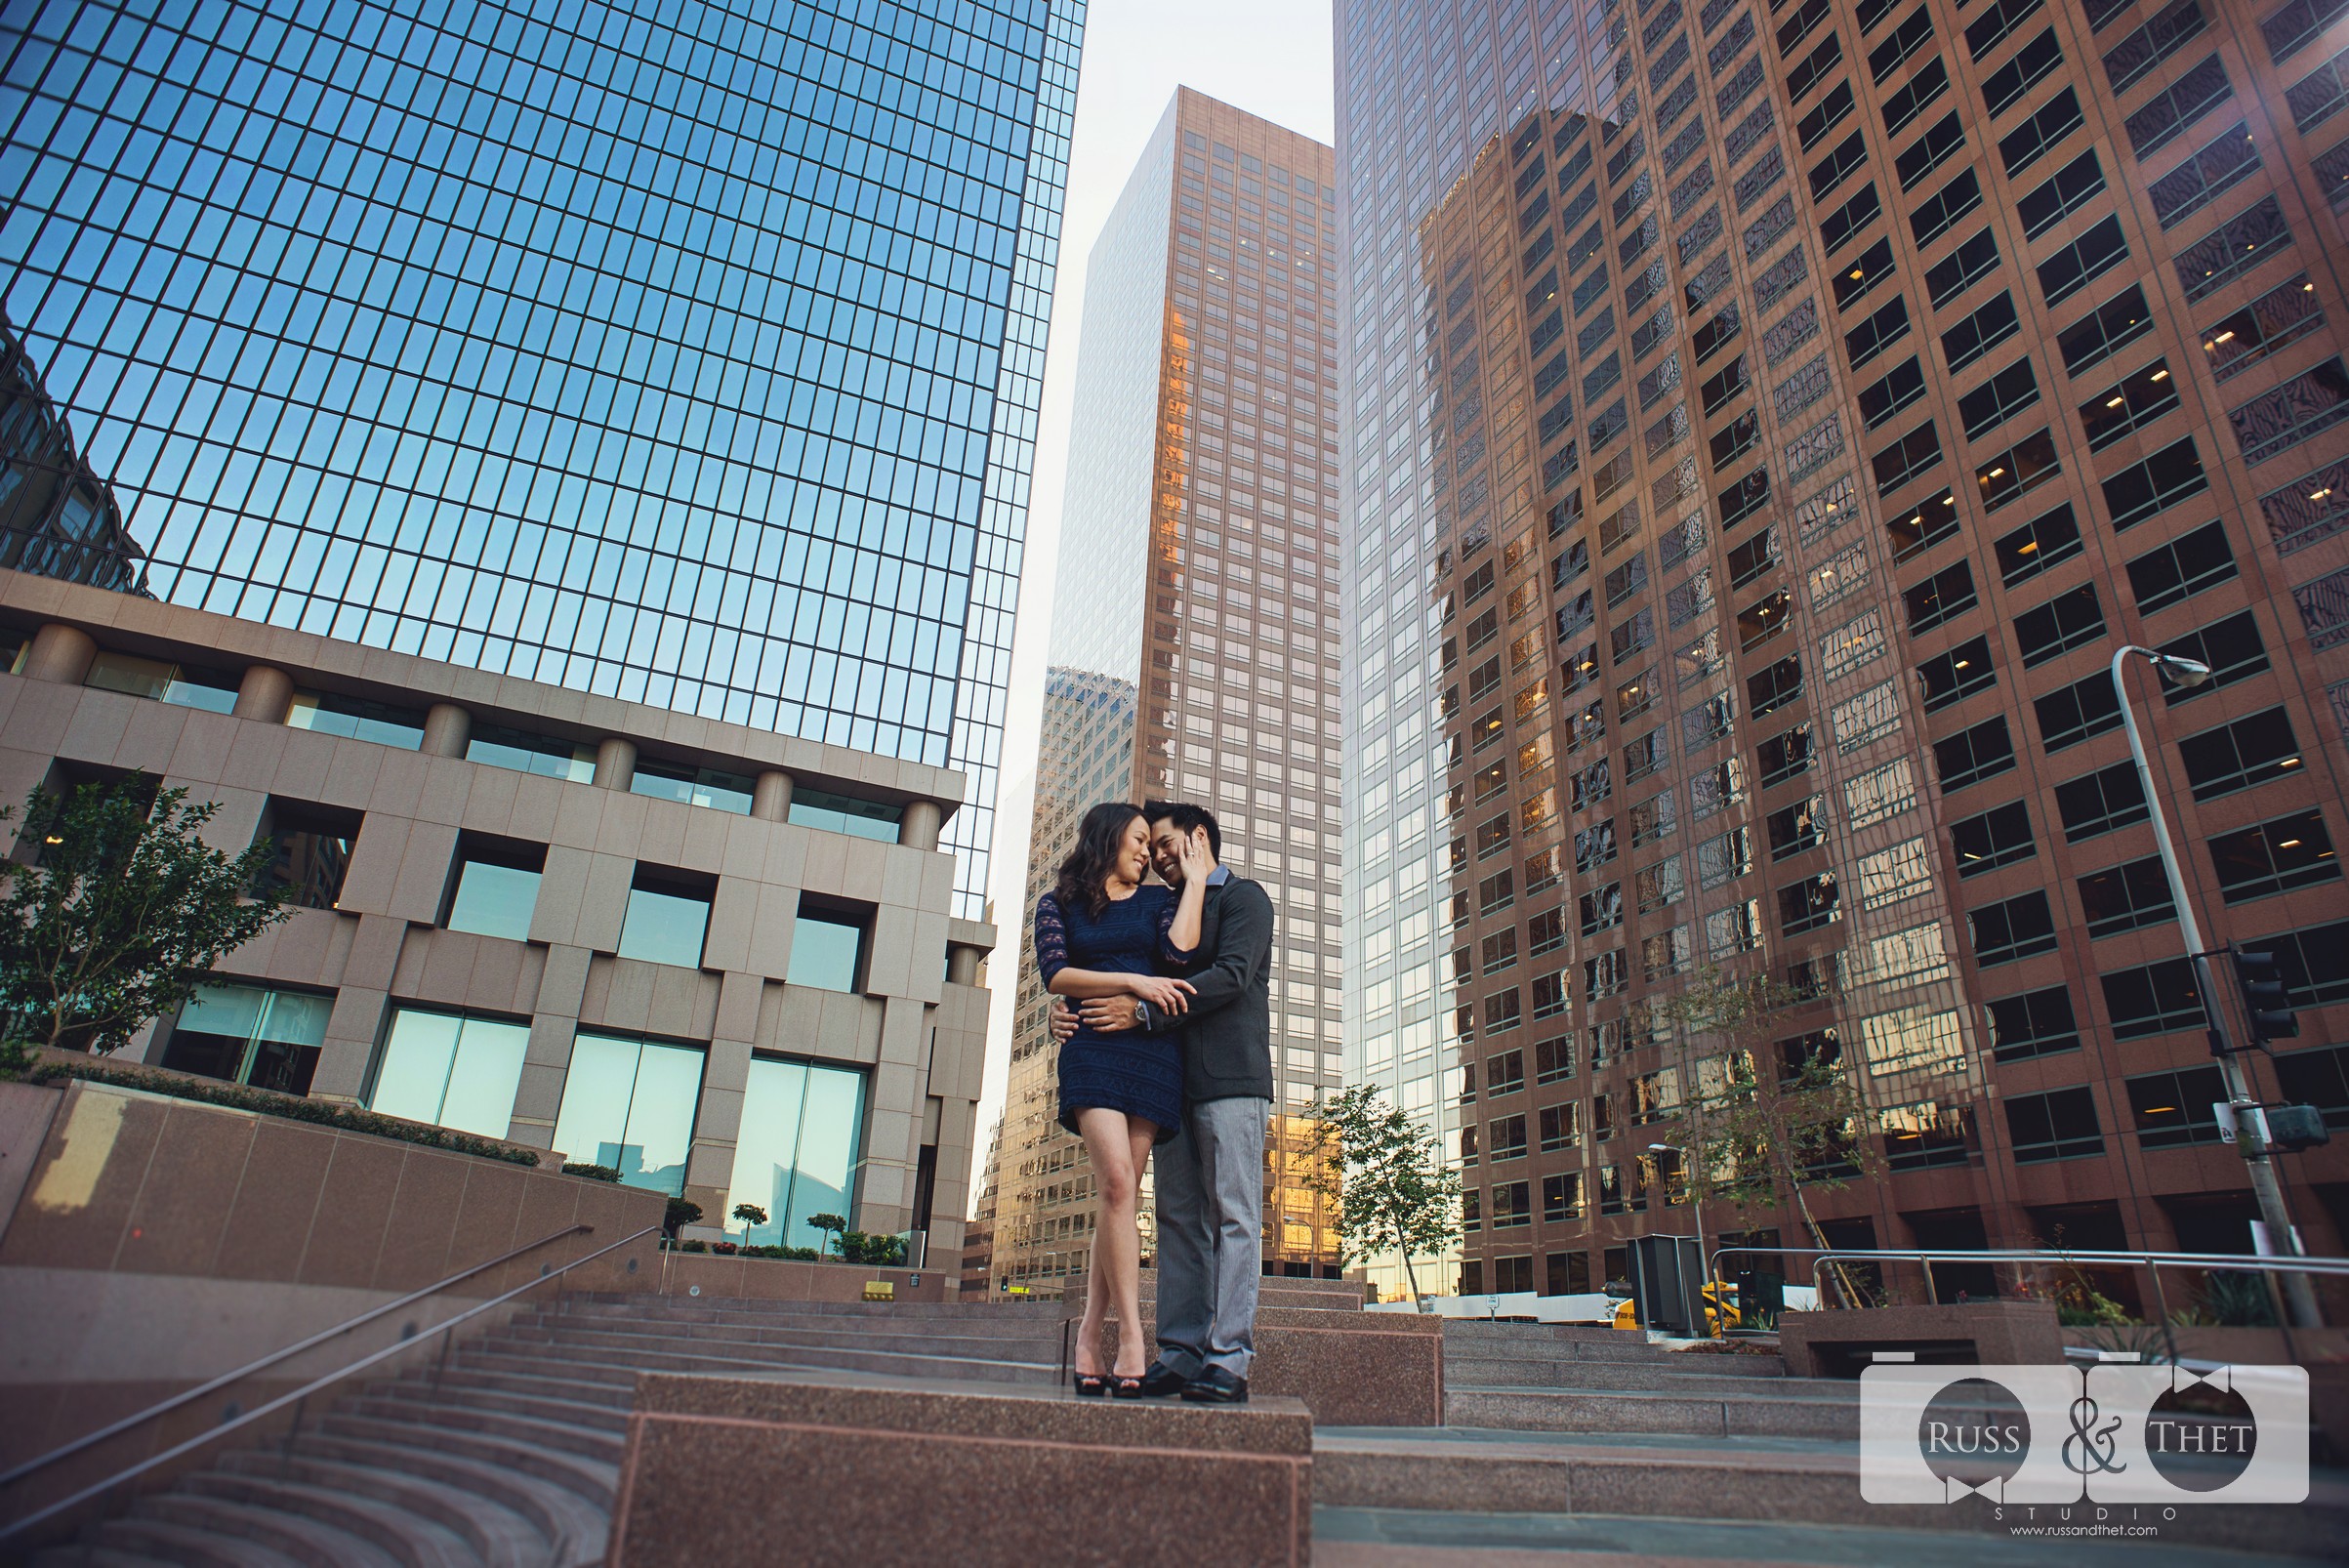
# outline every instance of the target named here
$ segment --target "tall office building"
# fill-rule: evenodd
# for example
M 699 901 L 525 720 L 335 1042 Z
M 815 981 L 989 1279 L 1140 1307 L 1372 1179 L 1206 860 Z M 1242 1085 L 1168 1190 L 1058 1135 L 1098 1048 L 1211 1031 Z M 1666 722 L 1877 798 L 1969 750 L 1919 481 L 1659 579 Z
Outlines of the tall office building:
M 1083 21 L 1081 0 L 831 5 L 457 4 L 424 9 L 301 2 L 133 8 L 56 0 L 10 7 L 0 24 L 4 303 L 93 468 L 112 482 L 167 600 L 964 771 L 971 799 L 950 821 L 959 916 L 981 915 L 1004 696 Z
M 1218 816 L 1227 863 L 1264 885 L 1277 910 L 1272 991 L 1276 1091 L 1267 1171 L 1266 1268 L 1279 1273 L 1336 1272 L 1336 1241 L 1309 1191 L 1298 1112 L 1339 1079 L 1339 625 L 1335 612 L 1335 289 L 1329 146 L 1181 88 L 1143 152 L 1090 259 L 1029 870 L 1026 923 L 1089 805 L 1104 800 L 1176 797 L 1208 805 Z M 1084 1269 L 1092 1192 L 1081 1143 L 1058 1127 L 1048 1008 L 1024 930 L 1010 1074 L 996 1171 L 995 1278 L 1030 1286 Z
M 2132 677 L 2206 932 L 2281 956 L 2304 1028 L 2250 1075 L 2263 1097 L 2316 1103 L 2349 1126 L 2349 1057 L 2330 1043 L 2349 993 L 2349 902 L 2336 861 L 2349 715 L 2349 375 L 2344 375 L 2343 77 L 2349 23 L 2338 7 L 2090 4 L 1676 0 L 1421 9 L 1364 2 L 1338 10 L 1339 165 L 1347 251 L 1348 840 L 1349 1075 L 1382 1084 L 1445 1134 L 1470 1193 L 1463 1288 L 1569 1292 L 1617 1274 L 1627 1236 L 1691 1228 L 1678 1149 L 1735 1051 L 1767 1082 L 1816 1059 L 1839 1064 L 1862 1178 L 1808 1200 L 1836 1245 L 2248 1248 L 2249 1183 L 2208 1107 L 2224 1097 L 2105 669 L 2122 642 L 2207 661 L 2209 684 L 2161 693 L 2140 665 Z M 1678 999 L 1724 976 L 1760 974 L 1803 996 L 1746 1032 L 1691 1032 Z M 2345 1231 L 2341 1152 L 2286 1157 L 2287 1193 L 2315 1251 Z M 1763 1243 L 1805 1244 L 1799 1216 L 1787 1206 L 1706 1217 Z

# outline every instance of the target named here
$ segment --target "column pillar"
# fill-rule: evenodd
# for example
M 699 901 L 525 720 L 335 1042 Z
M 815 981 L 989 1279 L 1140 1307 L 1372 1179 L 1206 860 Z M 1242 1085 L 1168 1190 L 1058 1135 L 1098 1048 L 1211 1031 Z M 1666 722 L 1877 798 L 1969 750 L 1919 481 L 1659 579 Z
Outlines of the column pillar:
M 35 636 L 25 660 L 23 673 L 27 678 L 77 686 L 85 681 L 98 650 L 94 640 L 79 629 L 59 623 L 49 623 L 42 626 Z
M 428 709 L 421 750 L 427 755 L 447 758 L 462 758 L 467 751 L 471 729 L 471 715 L 465 708 L 449 703 L 434 703 Z
M 233 716 L 267 723 L 283 723 L 289 714 L 294 690 L 293 679 L 283 671 L 266 665 L 254 665 L 245 669 L 232 711 Z
M 981 949 L 966 944 L 955 943 L 948 946 L 947 981 L 954 984 L 972 986 L 978 984 L 978 969 L 986 954 Z
M 783 770 L 769 769 L 759 773 L 754 790 L 752 814 L 761 819 L 779 822 L 787 820 L 795 784 L 793 775 Z
M 631 787 L 637 761 L 637 748 L 633 742 L 619 737 L 606 737 L 598 745 L 593 782 L 598 787 L 625 792 Z
M 927 800 L 918 800 L 905 806 L 901 818 L 900 844 L 921 849 L 930 850 L 937 848 L 943 816 L 937 803 Z

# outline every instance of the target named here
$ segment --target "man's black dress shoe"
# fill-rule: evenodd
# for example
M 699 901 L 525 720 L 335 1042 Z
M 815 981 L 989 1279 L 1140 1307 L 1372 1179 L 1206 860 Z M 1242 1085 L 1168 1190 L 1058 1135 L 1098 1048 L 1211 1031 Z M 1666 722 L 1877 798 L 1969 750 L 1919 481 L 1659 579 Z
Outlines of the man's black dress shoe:
M 1219 1367 L 1209 1367 L 1183 1387 L 1182 1396 L 1188 1402 L 1234 1405 L 1248 1403 L 1248 1382 Z
M 1181 1393 L 1191 1380 L 1168 1367 L 1163 1362 L 1153 1361 L 1141 1380 L 1140 1396 L 1147 1398 L 1170 1397 Z

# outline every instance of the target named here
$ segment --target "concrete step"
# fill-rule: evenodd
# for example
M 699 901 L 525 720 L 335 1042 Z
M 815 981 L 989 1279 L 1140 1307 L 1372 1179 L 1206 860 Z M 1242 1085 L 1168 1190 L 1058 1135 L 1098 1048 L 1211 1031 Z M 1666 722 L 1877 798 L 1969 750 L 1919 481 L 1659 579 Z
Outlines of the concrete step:
M 565 1330 L 542 1347 L 545 1358 L 581 1371 L 597 1367 L 611 1372 L 652 1371 L 723 1374 L 788 1368 L 824 1369 L 919 1378 L 951 1376 L 957 1380 L 1012 1382 L 1050 1382 L 1057 1376 L 1057 1347 L 1050 1359 L 1019 1359 L 812 1346 L 800 1347 L 743 1344 L 706 1351 L 653 1347 L 661 1342 L 646 1337 L 609 1337 Z M 618 1338 L 616 1344 L 597 1341 Z
M 314 1444 L 305 1437 L 291 1457 L 272 1450 L 226 1454 L 213 1478 L 248 1477 L 271 1484 L 306 1486 L 334 1495 L 345 1503 L 371 1503 L 445 1532 L 462 1544 L 469 1558 L 488 1568 L 537 1568 L 549 1559 L 549 1541 L 527 1518 L 485 1495 L 378 1463 L 379 1455 L 350 1460 L 349 1443 L 327 1437 Z
M 984 1316 L 1006 1320 L 1024 1318 L 1054 1322 L 1066 1315 L 1059 1301 L 991 1301 L 985 1304 L 951 1301 L 824 1301 L 681 1295 L 655 1296 L 638 1293 L 565 1292 L 557 1300 L 564 1310 L 576 1305 L 618 1306 L 666 1316 L 672 1313 L 687 1316 L 700 1312 L 842 1316 L 906 1320 L 939 1317 L 954 1318 Z
M 231 1540 L 255 1542 L 308 1568 L 397 1568 L 408 1559 L 379 1547 L 367 1535 L 348 1531 L 327 1520 L 240 1497 L 188 1490 L 197 1475 L 183 1479 L 178 1489 L 142 1498 L 134 1506 L 132 1518 L 160 1522 Z
M 1447 1379 L 1467 1383 L 1596 1387 L 1663 1386 L 1694 1376 L 1724 1383 L 1769 1385 L 1788 1380 L 1783 1361 L 1754 1364 L 1756 1357 L 1678 1357 L 1656 1362 L 1528 1356 L 1490 1357 L 1447 1351 L 1444 1362 Z
M 679 1305 L 675 1297 L 631 1303 L 581 1301 L 565 1298 L 559 1309 L 521 1314 L 511 1321 L 514 1329 L 544 1328 L 560 1323 L 652 1326 L 667 1332 L 771 1330 L 792 1333 L 935 1335 L 1017 1340 L 1057 1334 L 1063 1314 L 995 1313 L 975 1307 L 915 1314 L 913 1306 L 934 1307 L 938 1303 L 908 1303 L 904 1309 L 849 1312 L 807 1309 L 814 1303 L 744 1303 L 740 1305 Z
M 1547 1344 L 1565 1342 L 1603 1342 L 1646 1344 L 1644 1334 L 1598 1325 L 1527 1323 L 1477 1319 L 1444 1319 L 1443 1328 L 1447 1341 L 1523 1344 Z
M 586 1424 L 608 1415 L 598 1406 L 573 1406 L 580 1421 L 565 1420 L 562 1400 L 530 1401 L 527 1397 L 474 1390 L 461 1398 L 453 1389 L 437 1401 L 421 1394 L 413 1398 L 395 1391 L 352 1398 L 337 1408 L 354 1419 L 430 1424 L 437 1431 L 476 1433 L 506 1442 L 534 1444 L 543 1452 L 567 1454 L 616 1467 L 624 1446 L 625 1413 L 607 1413 L 614 1418 L 601 1425 Z M 538 1407 L 539 1415 L 507 1406 L 516 1401 Z
M 401 1382 L 374 1386 L 340 1407 L 372 1414 L 392 1414 L 372 1408 L 377 1401 L 399 1401 L 403 1409 L 439 1407 L 527 1418 L 560 1428 L 588 1430 L 617 1435 L 626 1429 L 629 1387 L 621 1386 L 617 1403 L 594 1397 L 610 1391 L 599 1384 L 568 1382 L 528 1374 L 452 1365 L 440 1375 L 438 1394 L 430 1385 Z
M 66 1563 L 96 1568 L 125 1568 L 129 1565 L 169 1564 L 191 1568 L 302 1568 L 303 1559 L 273 1548 L 248 1537 L 235 1537 L 190 1524 L 132 1516 L 102 1521 L 91 1533 L 95 1539 L 88 1545 L 54 1548 L 34 1555 L 35 1568 L 62 1568 Z
M 431 1445 L 436 1436 L 431 1428 L 414 1427 L 391 1438 L 372 1432 L 353 1432 L 345 1424 L 303 1439 L 304 1454 L 327 1461 L 403 1473 L 483 1499 L 525 1522 L 534 1534 L 528 1560 L 565 1567 L 599 1560 L 609 1532 L 610 1485 L 607 1479 L 600 1501 L 506 1460 L 493 1450 L 467 1454 Z
M 501 1332 L 501 1342 L 518 1345 L 549 1342 L 637 1343 L 665 1349 L 730 1350 L 736 1347 L 826 1348 L 967 1356 L 988 1359 L 1057 1359 L 1062 1334 L 1058 1326 L 1024 1328 L 1018 1333 L 965 1334 L 909 1327 L 892 1328 L 861 1324 L 853 1328 L 746 1324 L 667 1324 L 651 1319 L 569 1316 L 549 1323 L 512 1326 Z
M 1850 1527 L 1980 1535 L 2010 1541 L 2016 1508 L 2000 1519 L 1986 1499 L 1930 1506 L 1874 1506 L 1860 1497 L 1858 1444 L 1791 1438 L 1680 1439 L 1624 1434 L 1500 1433 L 1447 1428 L 1319 1428 L 1314 1437 L 1314 1494 L 1317 1507 L 1403 1509 L 1473 1514 L 1587 1515 L 1708 1521 L 1765 1521 L 1792 1527 Z M 2337 1474 L 2318 1482 L 2309 1505 L 2272 1507 L 2181 1506 L 2160 1524 L 2162 1546 L 2210 1547 L 2337 1561 L 2340 1534 L 2349 1527 L 2349 1487 Z M 1643 1549 L 1640 1563 L 1682 1560 L 1660 1542 Z M 1477 1522 L 1463 1518 L 1453 1543 L 1467 1546 L 1477 1537 Z M 1848 1561 L 1802 1552 L 1793 1562 Z M 1856 1559 L 1869 1564 L 1911 1559 L 1878 1555 Z M 2077 1550 L 2092 1542 L 2048 1542 Z M 2116 1544 L 2135 1550 L 2152 1547 L 2134 1540 Z
M 1784 1375 L 1723 1376 L 1710 1370 L 1686 1372 L 1638 1364 L 1573 1361 L 1495 1361 L 1446 1357 L 1445 1374 L 1448 1386 L 1561 1388 L 1583 1390 L 1646 1390 L 1733 1394 L 1748 1391 L 1774 1391 L 1797 1382 L 1813 1387 L 1811 1381 L 1789 1380 Z M 1815 1384 L 1825 1397 L 1833 1397 L 1836 1382 L 1821 1380 Z M 1857 1384 L 1850 1384 L 1852 1398 L 1857 1398 Z
M 1490 1360 L 1556 1361 L 1567 1360 L 1652 1365 L 1674 1364 L 1679 1358 L 1675 1353 L 1627 1335 L 1610 1340 L 1583 1340 L 1541 1341 L 1513 1341 L 1456 1339 L 1447 1334 L 1443 1339 L 1446 1359 L 1463 1356 Z
M 457 1464 L 500 1473 L 513 1471 L 557 1487 L 599 1508 L 609 1510 L 619 1475 L 616 1459 L 571 1451 L 546 1444 L 544 1431 L 531 1432 L 519 1418 L 503 1418 L 514 1429 L 485 1429 L 435 1419 L 446 1412 L 444 1407 L 427 1406 L 415 1421 L 338 1411 L 319 1424 L 323 1433 L 411 1447 Z M 591 1433 L 612 1457 L 620 1453 L 618 1442 Z
M 489 1568 L 463 1536 L 439 1523 L 373 1498 L 304 1480 L 283 1479 L 220 1468 L 187 1475 L 180 1485 L 200 1496 L 223 1499 L 281 1514 L 297 1514 L 364 1541 L 407 1568 Z
M 1789 1394 L 1765 1396 L 1741 1392 L 1729 1395 L 1639 1389 L 1614 1390 L 1463 1386 L 1447 1381 L 1445 1415 L 1450 1425 L 1539 1431 L 1684 1434 L 1698 1436 L 1794 1436 L 1858 1441 L 1860 1409 L 1855 1399 Z

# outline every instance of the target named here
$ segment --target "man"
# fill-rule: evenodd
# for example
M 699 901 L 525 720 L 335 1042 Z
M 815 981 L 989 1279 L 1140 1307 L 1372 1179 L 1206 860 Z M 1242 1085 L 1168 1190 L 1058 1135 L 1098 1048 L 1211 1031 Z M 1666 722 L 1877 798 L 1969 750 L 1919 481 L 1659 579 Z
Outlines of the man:
M 1181 971 L 1195 988 L 1184 1012 L 1171 1016 L 1128 997 L 1086 1002 L 1082 1020 L 1094 1031 L 1141 1030 L 1178 1033 L 1183 1049 L 1185 1119 L 1179 1135 L 1153 1152 L 1158 1246 L 1157 1358 L 1145 1376 L 1142 1393 L 1216 1404 L 1246 1403 L 1261 1265 L 1262 1161 L 1271 1098 L 1269 976 L 1274 909 L 1262 887 L 1220 864 L 1220 831 L 1212 813 L 1191 804 L 1145 804 L 1155 867 L 1170 886 L 1181 887 L 1185 849 L 1207 883 L 1195 967 Z M 1074 1031 L 1077 1019 L 1056 1005 L 1052 1028 L 1059 1039 Z

